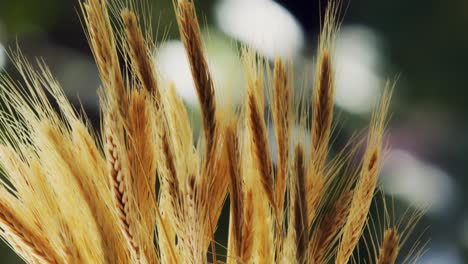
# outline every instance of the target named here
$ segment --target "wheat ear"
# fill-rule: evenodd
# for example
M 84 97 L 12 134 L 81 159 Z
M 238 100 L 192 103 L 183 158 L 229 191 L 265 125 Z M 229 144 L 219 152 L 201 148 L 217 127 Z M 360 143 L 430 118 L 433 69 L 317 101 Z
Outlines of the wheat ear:
M 312 238 L 310 248 L 312 252 L 313 263 L 323 263 L 329 254 L 330 249 L 335 243 L 342 228 L 346 221 L 347 215 L 348 215 L 349 205 L 353 194 L 349 191 L 345 191 L 335 202 L 331 211 L 327 213 L 316 231 L 318 233 Z
M 194 6 L 192 1 L 184 0 L 178 0 L 176 10 L 181 38 L 184 44 L 187 55 L 189 59 L 191 70 L 199 100 L 202 113 L 204 133 L 206 144 L 206 150 L 209 156 L 210 155 L 215 141 L 216 123 L 216 106 L 214 92 L 214 85 L 203 50 L 202 45 L 199 26 Z
M 388 86 L 377 110 L 374 114 L 369 131 L 366 149 L 364 155 L 361 169 L 358 181 L 355 188 L 346 223 L 343 230 L 343 233 L 336 259 L 337 264 L 345 264 L 351 256 L 358 242 L 367 219 L 368 212 L 375 192 L 377 181 L 377 177 L 379 173 L 382 160 L 382 145 L 386 114 L 388 109 L 389 101 L 391 94 L 391 90 Z
M 293 88 L 291 75 L 289 73 L 283 60 L 279 58 L 275 59 L 272 98 L 272 112 L 278 157 L 276 181 L 276 190 L 275 190 L 277 206 L 280 211 L 278 222 L 282 223 L 284 202 L 284 198 L 286 190 L 286 180 L 289 169 L 289 153 L 292 123 L 292 94 Z
M 376 261 L 376 264 L 394 264 L 398 255 L 400 249 L 399 242 L 399 237 L 400 237 L 397 230 L 395 229 L 388 229 L 384 231 L 384 235 L 383 242 L 380 248 L 378 257 Z
M 306 255 L 306 249 L 308 240 L 307 219 L 307 206 L 305 198 L 306 189 L 305 188 L 305 174 L 304 153 L 303 148 L 298 144 L 295 149 L 294 165 L 295 169 L 295 186 L 291 186 L 291 188 L 296 188 L 295 194 L 292 201 L 294 204 L 294 227 L 296 238 L 296 257 L 298 263 L 304 263 Z
M 333 99 L 334 95 L 334 73 L 330 51 L 328 47 L 321 47 L 318 60 L 318 68 L 316 76 L 316 82 L 313 101 L 314 108 L 313 115 L 312 140 L 312 148 L 315 155 L 311 156 L 314 160 L 314 166 L 316 171 L 319 172 L 323 169 L 330 137 L 334 103 Z
M 308 168 L 306 182 L 307 188 L 314 191 L 307 192 L 307 213 L 308 217 L 307 228 L 310 229 L 319 207 L 325 188 L 324 170 L 328 151 L 332 125 L 333 116 L 335 81 L 334 65 L 332 59 L 335 37 L 338 27 L 335 20 L 338 7 L 331 3 L 327 8 L 325 15 L 324 27 L 321 32 L 320 37 L 314 82 L 312 122 L 311 132 L 310 165 Z
M 84 17 L 84 21 L 87 31 L 87 36 L 97 65 L 100 73 L 103 84 L 111 99 L 116 101 L 118 113 L 124 117 L 128 107 L 128 99 L 126 90 L 121 71 L 117 50 L 117 46 L 111 22 L 110 21 L 107 3 L 107 0 L 86 0 L 81 6 Z
M 131 190 L 134 195 L 136 208 L 137 212 L 140 217 L 136 217 L 136 235 L 147 259 L 151 260 L 156 258 L 154 246 L 154 237 L 156 217 L 156 192 L 155 188 L 156 184 L 156 165 L 155 130 L 153 123 L 147 121 L 155 118 L 154 112 L 157 112 L 153 98 L 149 96 L 146 90 L 137 91 L 133 89 L 130 99 L 129 111 L 128 116 L 129 123 L 127 131 L 127 149 L 130 172 L 132 180 Z
M 61 259 L 51 247 L 46 239 L 40 236 L 34 231 L 24 225 L 17 216 L 14 209 L 10 208 L 2 201 L 0 204 L 0 227 L 2 230 L 2 235 L 7 238 L 11 246 L 24 257 L 30 261 L 51 264 L 63 263 Z
M 207 229 L 206 234 L 214 234 L 214 223 L 216 223 L 220 215 L 226 196 L 228 183 L 227 168 L 225 161 L 226 149 L 221 145 L 222 139 L 221 134 L 223 133 L 225 124 L 218 122 L 215 98 L 214 84 L 203 49 L 202 44 L 200 30 L 193 1 L 185 0 L 179 0 L 175 2 L 176 10 L 176 14 L 181 38 L 185 48 L 190 64 L 191 71 L 200 104 L 202 116 L 205 145 L 205 157 L 202 167 L 200 189 L 196 192 L 200 194 L 199 201 L 200 210 L 204 210 L 200 214 L 203 219 L 202 229 Z M 208 202 L 208 199 L 215 201 L 214 210 L 206 210 L 203 204 Z M 204 241 L 211 241 L 211 235 L 206 235 Z
M 134 225 L 131 212 L 135 207 L 131 204 L 135 203 L 131 194 L 131 185 L 128 161 L 124 159 L 125 157 L 122 153 L 124 145 L 120 139 L 121 137 L 121 129 L 119 130 L 115 114 L 109 114 L 106 121 L 106 156 L 108 167 L 108 173 L 111 185 L 112 196 L 119 220 L 119 225 L 134 259 L 139 261 L 141 257 L 140 255 L 141 251 L 135 232 L 135 227 L 131 227 Z
M 127 9 L 121 12 L 121 16 L 123 21 L 127 43 L 127 47 L 131 58 L 132 68 L 135 72 L 144 89 L 154 96 L 157 105 L 159 105 L 160 97 L 160 93 L 155 73 L 154 60 L 152 60 L 142 31 L 138 23 L 137 17 L 133 11 Z

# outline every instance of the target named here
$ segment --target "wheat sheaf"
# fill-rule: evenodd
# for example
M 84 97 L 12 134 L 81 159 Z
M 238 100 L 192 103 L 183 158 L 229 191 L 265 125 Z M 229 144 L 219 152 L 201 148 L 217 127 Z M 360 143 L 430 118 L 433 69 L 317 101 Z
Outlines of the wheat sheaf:
M 394 263 L 414 224 L 391 221 L 378 225 L 369 215 L 384 154 L 383 138 L 392 85 L 388 86 L 372 117 L 366 140 L 356 140 L 334 157 L 329 152 L 333 123 L 335 78 L 334 43 L 339 25 L 336 20 L 338 5 L 330 3 L 325 15 L 318 48 L 312 99 L 295 102 L 292 65 L 279 58 L 270 63 L 246 47 L 240 50 L 246 82 L 246 93 L 242 106 L 218 105 L 215 99 L 215 85 L 203 49 L 194 3 L 188 0 L 173 0 L 182 41 L 189 61 L 202 115 L 203 133 L 199 140 L 194 140 L 188 114 L 172 83 L 164 80 L 158 73 L 153 53 L 155 46 L 145 17 L 138 16 L 138 2 L 128 1 L 85 0 L 80 4 L 87 35 L 103 84 L 99 91 L 102 121 L 100 131 L 93 131 L 85 115 L 74 109 L 44 63 L 30 64 L 18 50 L 10 55 L 22 78 L 19 82 L 6 75 L 1 76 L 0 95 L 4 105 L 0 115 L 1 130 L 0 165 L 5 175 L 0 186 L 0 229 L 2 238 L 27 263 L 335 263 Z M 227 243 L 221 246 L 214 240 L 223 208 L 230 210 Z M 381 236 L 365 239 L 365 229 L 380 229 Z M 308 133 L 292 136 L 295 126 L 303 127 Z M 355 157 L 361 158 L 357 166 L 352 166 Z M 269 139 L 270 127 L 274 132 L 274 140 Z M 358 250 L 363 243 L 367 249 L 365 253 Z M 273 143 L 277 152 L 270 152 Z

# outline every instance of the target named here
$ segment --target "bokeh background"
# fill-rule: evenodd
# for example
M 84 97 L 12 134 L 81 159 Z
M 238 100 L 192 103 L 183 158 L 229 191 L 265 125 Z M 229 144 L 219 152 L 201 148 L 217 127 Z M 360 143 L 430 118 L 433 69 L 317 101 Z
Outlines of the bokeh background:
M 465 102 L 468 94 L 468 0 L 354 0 L 342 3 L 343 25 L 337 40 L 335 61 L 337 68 L 336 108 L 338 112 L 336 142 L 344 141 L 355 129 L 364 129 L 375 101 L 381 94 L 387 79 L 397 80 L 388 131 L 388 141 L 391 147 L 380 179 L 386 192 L 393 195 L 397 206 L 428 210 L 415 231 L 419 233 L 427 229 L 423 238 L 430 237 L 426 252 L 418 263 L 468 263 L 468 179 L 466 175 L 468 168 L 468 106 Z M 210 66 L 216 81 L 220 104 L 227 98 L 231 101 L 241 102 L 243 82 L 238 52 L 239 44 L 248 45 L 271 60 L 275 55 L 294 59 L 296 88 L 312 78 L 313 64 L 321 18 L 327 1 L 318 0 L 196 0 Z M 81 102 L 90 118 L 98 125 L 99 113 L 96 89 L 99 85 L 99 78 L 80 22 L 78 0 L 0 0 L 0 71 L 16 75 L 5 51 L 18 46 L 29 59 L 40 57 L 45 60 L 70 97 L 77 105 Z M 175 82 L 179 93 L 191 111 L 195 125 L 197 121 L 197 101 L 186 58 L 179 38 L 171 0 L 147 0 L 151 5 L 158 50 L 154 52 L 161 74 Z M 22 263 L 2 244 L 0 251 L 0 263 Z

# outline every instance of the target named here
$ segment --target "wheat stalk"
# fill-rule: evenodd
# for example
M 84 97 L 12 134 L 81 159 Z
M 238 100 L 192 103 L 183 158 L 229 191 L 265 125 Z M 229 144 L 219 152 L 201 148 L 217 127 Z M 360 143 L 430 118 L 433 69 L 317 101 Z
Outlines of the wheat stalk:
M 365 262 L 354 252 L 362 240 L 368 248 L 369 263 L 395 263 L 398 255 L 421 214 L 417 212 L 408 224 L 389 224 L 388 210 L 383 224 L 374 222 L 369 212 L 378 184 L 377 180 L 383 160 L 383 136 L 392 88 L 389 83 L 371 121 L 364 153 L 358 166 L 352 166 L 361 142 L 352 140 L 336 157 L 329 152 L 333 123 L 335 79 L 334 42 L 339 26 L 337 19 L 339 5 L 331 2 L 327 10 L 318 48 L 313 96 L 301 103 L 312 103 L 312 124 L 305 124 L 306 106 L 295 113 L 293 64 L 277 57 L 272 65 L 247 47 L 241 49 L 247 92 L 242 106 L 233 107 L 215 104 L 215 87 L 203 48 L 194 2 L 187 0 L 174 0 L 175 13 L 200 104 L 203 126 L 203 140 L 198 145 L 193 138 L 189 115 L 173 84 L 160 77 L 151 54 L 154 46 L 145 27 L 145 11 L 141 22 L 133 0 L 112 3 L 105 0 L 83 0 L 81 6 L 86 33 L 104 86 L 99 91 L 102 115 L 101 135 L 96 135 L 85 117 L 73 108 L 45 65 L 40 63 L 37 71 L 18 51 L 10 55 L 21 77 L 20 83 L 5 75 L 0 78 L 0 98 L 5 105 L 0 112 L 0 166 L 5 175 L 0 185 L 0 236 L 28 263 L 217 263 L 334 263 Z M 227 198 L 230 203 L 226 254 L 220 252 L 214 239 Z M 293 137 L 292 130 L 296 125 L 310 133 L 310 150 L 301 136 Z M 278 152 L 276 162 L 270 150 L 269 126 L 274 130 L 274 143 Z M 374 236 L 370 245 L 363 234 L 367 227 Z M 270 125 L 266 110 L 272 113 Z

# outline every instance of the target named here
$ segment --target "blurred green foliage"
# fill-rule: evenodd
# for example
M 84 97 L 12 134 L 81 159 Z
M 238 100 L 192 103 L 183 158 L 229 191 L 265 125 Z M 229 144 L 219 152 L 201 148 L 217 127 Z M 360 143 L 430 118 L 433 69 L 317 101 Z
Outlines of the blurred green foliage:
M 59 23 L 62 19 L 66 18 L 64 11 L 68 5 L 67 1 L 47 0 L 36 1 L 34 0 L 17 0 L 13 1 L 3 0 L 0 3 L 0 22 L 6 26 L 7 32 L 11 35 L 20 35 L 30 33 L 39 29 L 45 30 Z
M 468 112 L 468 105 L 464 102 L 468 92 L 466 85 L 468 79 L 466 61 L 468 61 L 468 0 L 450 0 L 446 1 L 434 0 L 418 0 L 408 1 L 402 0 L 384 1 L 355 0 L 350 3 L 348 20 L 357 23 L 368 25 L 377 30 L 387 44 L 384 54 L 396 74 L 400 74 L 407 87 L 398 90 L 399 94 L 405 99 L 407 104 L 429 104 L 433 107 L 440 107 L 463 112 Z

